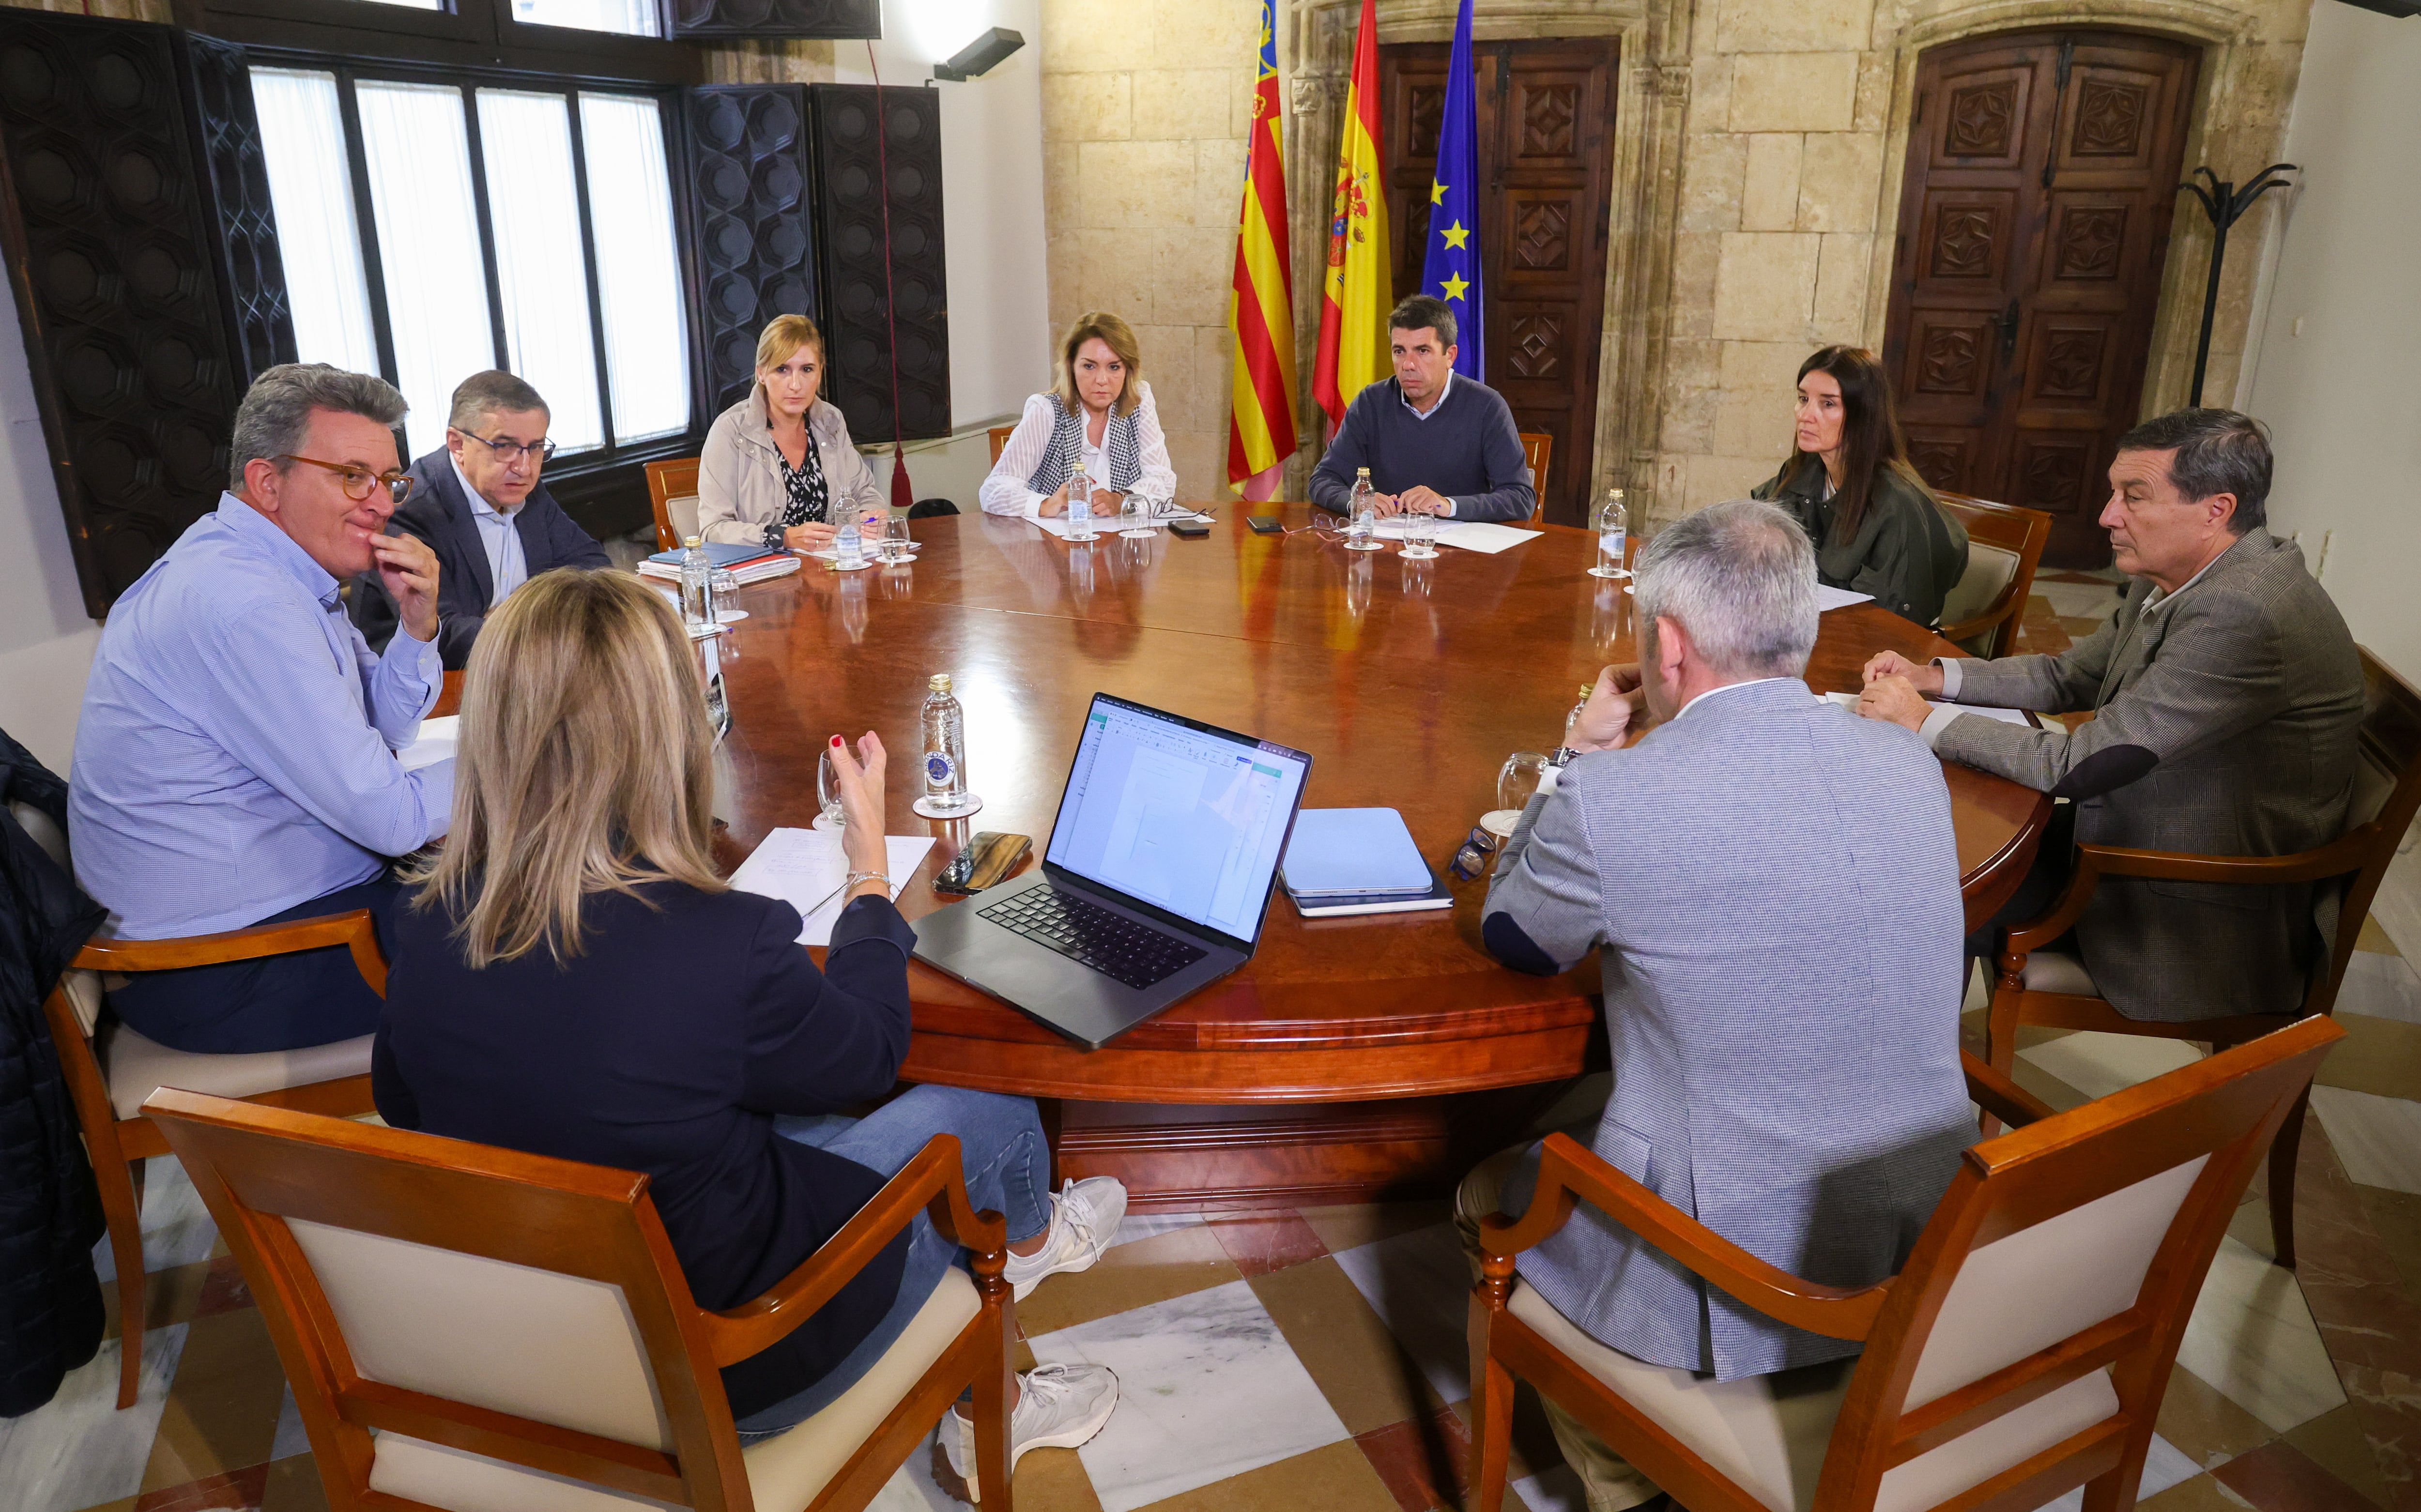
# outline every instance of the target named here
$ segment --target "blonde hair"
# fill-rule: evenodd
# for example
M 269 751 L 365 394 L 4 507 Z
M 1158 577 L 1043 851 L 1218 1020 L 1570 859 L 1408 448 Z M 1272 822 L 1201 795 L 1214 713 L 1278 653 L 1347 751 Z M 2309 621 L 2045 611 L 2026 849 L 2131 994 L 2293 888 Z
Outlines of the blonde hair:
M 714 893 L 726 887 L 711 861 L 711 737 L 686 633 L 668 603 L 639 579 L 617 570 L 558 569 L 531 578 L 487 617 L 467 666 L 449 834 L 435 860 L 415 874 L 415 908 L 441 903 L 455 918 L 465 959 L 476 970 L 548 946 L 558 964 L 582 953 L 582 906 L 592 894 L 635 895 L 641 883 L 670 881 Z
M 1112 413 L 1126 415 L 1140 404 L 1141 362 L 1137 338 L 1125 321 L 1114 314 L 1096 310 L 1080 315 L 1066 334 L 1060 347 L 1060 357 L 1053 390 L 1064 409 L 1072 415 L 1083 413 L 1074 381 L 1074 363 L 1080 348 L 1089 339 L 1101 339 L 1124 365 L 1123 387 L 1111 406 Z
M 825 352 L 823 339 L 813 320 L 804 315 L 785 314 L 775 317 L 762 331 L 756 350 L 756 370 L 760 373 L 778 366 L 802 348 L 812 346 L 820 364 Z

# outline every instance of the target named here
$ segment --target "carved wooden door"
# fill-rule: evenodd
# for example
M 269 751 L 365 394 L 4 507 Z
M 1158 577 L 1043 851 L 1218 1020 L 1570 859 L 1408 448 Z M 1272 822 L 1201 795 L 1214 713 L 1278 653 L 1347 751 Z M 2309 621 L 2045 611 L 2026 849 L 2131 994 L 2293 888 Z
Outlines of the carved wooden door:
M 1483 252 L 1488 383 L 1505 396 L 1522 429 L 1554 438 L 1544 494 L 1549 520 L 1578 524 L 1585 518 L 1592 466 L 1610 187 L 1617 46 L 1612 39 L 1559 39 L 1476 45 L 1475 50 L 1482 192 L 1477 234 Z M 1446 43 L 1392 45 L 1380 49 L 1397 297 L 1417 291 L 1429 229 L 1428 214 L 1447 64 Z
M 2111 553 L 2099 520 L 2115 440 L 2135 422 L 2196 71 L 2196 53 L 2184 44 L 2128 34 L 2067 30 L 2001 35 L 1933 49 L 1920 58 L 1905 175 L 1885 351 L 1916 467 L 1936 487 L 2046 511 L 2055 519 L 2045 562 L 2069 568 L 2106 565 Z

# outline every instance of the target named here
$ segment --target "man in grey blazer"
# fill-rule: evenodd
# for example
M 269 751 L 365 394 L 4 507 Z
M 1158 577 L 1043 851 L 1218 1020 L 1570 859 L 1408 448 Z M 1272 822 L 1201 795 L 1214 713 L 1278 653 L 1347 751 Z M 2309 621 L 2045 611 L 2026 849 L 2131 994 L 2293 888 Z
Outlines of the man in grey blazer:
M 2357 649 L 2331 598 L 2307 573 L 2300 548 L 2264 529 L 2273 453 L 2259 422 L 2231 411 L 2200 408 L 2164 414 L 2120 438 L 2101 522 L 2112 537 L 2116 565 L 2134 579 L 2113 620 L 2062 654 L 1913 663 L 1888 652 L 1868 662 L 1860 712 L 1918 731 L 1940 755 L 2069 800 L 2040 846 L 2035 868 L 1994 925 L 2023 922 L 2047 911 L 2073 868 L 2072 842 L 2214 855 L 2287 855 L 2329 844 L 2343 832 L 2355 770 L 2364 686 Z M 2104 879 L 2073 932 L 2091 990 L 2131 1019 L 2168 1021 L 2296 1009 L 2335 928 L 2336 891 L 2305 884 L 2268 887 Z M 2026 728 L 1926 705 L 1923 698 L 2096 715 L 2074 731 Z M 1990 937 L 1973 943 L 1979 954 L 1999 947 Z
M 1642 663 L 1604 674 L 1570 741 L 1581 753 L 1525 810 L 1499 861 L 1483 917 L 1483 943 L 1509 967 L 1560 973 L 1598 949 L 1616 1083 L 1602 1115 L 1573 1135 L 1684 1213 L 1785 1270 L 1835 1286 L 1866 1286 L 1898 1270 L 1976 1134 L 1958 1056 L 1963 912 L 1950 802 L 1941 765 L 1916 738 L 1815 697 L 1801 678 L 1817 633 L 1816 567 L 1806 534 L 1772 504 L 1743 501 L 1709 507 L 1659 533 L 1635 565 Z M 1732 1380 L 1839 1360 L 1858 1346 L 1778 1324 L 1708 1286 L 1600 1211 L 1583 1206 L 1558 1233 L 1520 1258 L 1518 1277 L 1593 1338 L 1647 1363 Z M 1656 1488 L 1567 1415 L 1549 1414 L 1597 1512 L 1617 1512 L 1656 1496 Z M 1536 1173 L 1535 1149 L 1483 1164 L 1457 1204 L 1470 1235 L 1479 1212 L 1526 1208 Z M 1641 705 L 1658 724 L 1628 749 L 1622 741 Z
M 417 536 L 436 552 L 442 568 L 439 649 L 445 670 L 463 669 L 487 613 L 528 578 L 559 567 L 605 568 L 613 564 L 601 546 L 567 515 L 540 480 L 541 468 L 553 453 L 550 410 L 536 389 L 511 373 L 487 370 L 465 379 L 453 393 L 445 446 L 416 459 L 410 469 L 414 489 L 392 517 L 387 533 Z M 383 647 L 396 626 L 396 609 L 373 571 L 356 579 L 351 589 L 351 616 L 372 647 Z

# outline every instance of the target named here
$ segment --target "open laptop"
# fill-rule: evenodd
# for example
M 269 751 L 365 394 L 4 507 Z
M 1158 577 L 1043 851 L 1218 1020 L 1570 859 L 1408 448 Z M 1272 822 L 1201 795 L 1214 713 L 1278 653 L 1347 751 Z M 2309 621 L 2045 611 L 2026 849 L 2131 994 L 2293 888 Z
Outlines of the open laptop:
M 917 959 L 1006 1001 L 1094 1050 L 1202 986 L 1236 970 L 1253 956 L 1311 764 L 1309 755 L 1106 694 L 1095 694 L 1041 865 L 1034 871 L 914 921 Z

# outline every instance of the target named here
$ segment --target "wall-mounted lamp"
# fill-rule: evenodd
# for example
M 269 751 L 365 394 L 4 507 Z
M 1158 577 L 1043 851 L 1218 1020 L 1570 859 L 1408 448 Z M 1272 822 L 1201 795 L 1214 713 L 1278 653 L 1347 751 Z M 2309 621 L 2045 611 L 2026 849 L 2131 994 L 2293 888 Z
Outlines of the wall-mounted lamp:
M 1025 44 L 1021 33 L 1002 27 L 993 27 L 945 62 L 933 65 L 932 75 L 936 81 L 961 82 L 980 77 L 1000 64 Z

